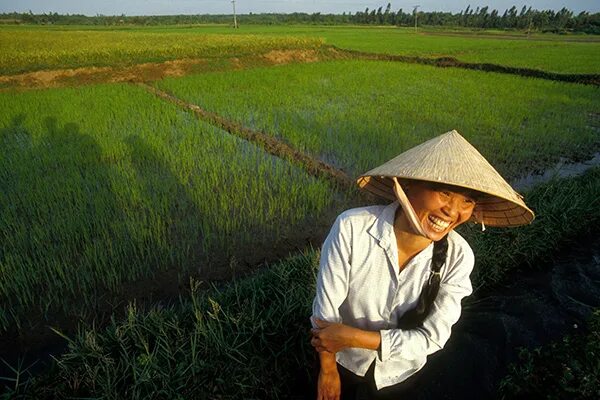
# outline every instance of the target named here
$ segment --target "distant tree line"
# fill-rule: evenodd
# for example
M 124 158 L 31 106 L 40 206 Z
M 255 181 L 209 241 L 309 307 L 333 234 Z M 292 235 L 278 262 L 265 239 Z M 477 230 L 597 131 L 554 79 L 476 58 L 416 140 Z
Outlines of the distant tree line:
M 558 11 L 550 10 L 535 10 L 530 7 L 524 6 L 519 10 L 514 6 L 501 13 L 496 9 L 491 9 L 487 6 L 474 8 L 468 7 L 458 13 L 442 12 L 429 12 L 419 11 L 416 16 L 420 25 L 435 26 L 508 29 L 549 32 L 564 32 L 568 31 L 600 34 L 600 13 L 591 13 L 584 11 L 576 14 L 565 7 Z M 375 9 L 367 8 L 363 11 L 338 14 L 304 13 L 277 14 L 269 13 L 238 15 L 239 24 L 320 24 L 335 25 L 352 24 L 414 26 L 415 16 L 411 9 L 406 12 L 402 9 L 394 11 L 390 3 Z M 231 23 L 232 15 L 181 15 L 159 16 L 112 16 L 61 15 L 56 13 L 34 14 L 31 11 L 27 13 L 10 13 L 0 14 L 0 23 L 103 25 L 118 25 L 122 24 L 147 25 L 196 24 L 209 23 Z

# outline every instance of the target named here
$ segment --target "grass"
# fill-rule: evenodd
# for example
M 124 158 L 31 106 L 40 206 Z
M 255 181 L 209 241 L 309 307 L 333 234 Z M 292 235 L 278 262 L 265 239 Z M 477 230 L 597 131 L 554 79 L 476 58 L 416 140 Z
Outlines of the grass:
M 106 330 L 88 326 L 69 339 L 69 351 L 60 357 L 52 372 L 14 389 L 26 398 L 59 397 L 149 398 L 288 398 L 295 391 L 305 393 L 315 384 L 310 375 L 314 369 L 315 355 L 308 341 L 308 330 L 318 262 L 318 252 L 311 251 L 285 260 L 253 276 L 207 292 L 198 292 L 192 282 L 192 295 L 181 298 L 180 304 L 155 307 L 149 310 L 130 308 L 126 319 L 114 320 Z M 564 232 L 563 239 L 590 231 L 600 222 L 598 195 L 600 188 L 600 169 L 596 168 L 580 177 L 539 186 L 529 193 L 532 207 L 538 211 L 539 219 L 530 226 L 486 233 L 490 239 L 475 243 L 476 269 L 485 272 L 497 268 L 506 277 L 519 265 L 533 264 L 543 253 L 556 252 L 556 248 L 545 246 L 556 243 L 556 233 L 570 220 L 574 229 Z M 537 247 L 537 251 L 524 252 L 518 265 L 498 264 L 498 258 L 478 258 L 479 252 L 496 248 L 499 253 L 509 254 L 519 249 Z M 591 189 L 578 206 L 564 209 L 563 216 L 557 218 L 551 213 L 563 206 L 572 193 L 583 189 Z M 473 279 L 475 285 L 490 287 L 494 284 L 479 273 Z M 515 231 L 520 239 L 514 242 Z
M 76 320 L 95 313 L 128 283 L 136 282 L 123 296 L 145 295 L 146 289 L 142 280 L 163 272 L 164 287 L 177 286 L 178 276 L 196 271 L 217 276 L 216 265 L 228 262 L 230 257 L 260 256 L 270 248 L 266 243 L 279 243 L 275 238 L 290 237 L 321 216 L 332 201 L 335 191 L 328 183 L 310 176 L 294 165 L 266 154 L 256 147 L 197 120 L 190 114 L 160 100 L 137 87 L 122 85 L 106 85 L 73 89 L 1 94 L 0 99 L 0 195 L 0 267 L 3 278 L 0 282 L 0 331 L 17 327 L 27 329 L 26 321 L 50 320 L 61 312 Z
M 526 193 L 527 204 L 536 212 L 536 218 L 532 224 L 514 229 L 488 228 L 485 232 L 481 232 L 479 226 L 467 226 L 461 232 L 473 248 L 478 266 L 471 276 L 475 288 L 483 288 L 490 287 L 504 280 L 508 274 L 514 273 L 521 269 L 528 270 L 540 269 L 553 262 L 560 251 L 569 251 L 570 245 L 582 237 L 594 234 L 595 227 L 600 221 L 600 168 L 596 167 L 580 177 L 571 179 L 557 179 L 536 187 Z
M 600 96 L 595 88 L 498 74 L 386 62 L 360 61 L 338 61 L 322 63 L 284 66 L 223 73 L 211 73 L 181 78 L 171 78 L 158 82 L 156 86 L 173 93 L 180 98 L 231 119 L 243 125 L 273 134 L 292 145 L 340 168 L 355 176 L 438 134 L 455 129 L 465 136 L 506 177 L 513 178 L 554 164 L 562 157 L 577 159 L 586 158 L 599 148 L 597 129 L 593 117 L 597 113 Z
M 596 309 L 588 321 L 588 327 L 582 332 L 568 334 L 561 340 L 542 347 L 531 349 L 521 349 L 518 362 L 511 364 L 507 376 L 501 381 L 500 390 L 503 399 L 522 399 L 543 397 L 550 400 L 559 399 L 596 399 L 600 397 L 600 309 Z
M 188 58 L 220 58 L 259 54 L 275 49 L 294 49 L 319 48 L 322 44 L 318 38 L 259 35 L 228 35 L 189 33 L 178 33 L 168 34 L 133 31 L 108 31 L 90 30 L 82 31 L 64 30 L 17 29 L 10 27 L 0 27 L 0 74 L 14 74 L 38 70 L 98 66 L 126 66 L 143 63 Z

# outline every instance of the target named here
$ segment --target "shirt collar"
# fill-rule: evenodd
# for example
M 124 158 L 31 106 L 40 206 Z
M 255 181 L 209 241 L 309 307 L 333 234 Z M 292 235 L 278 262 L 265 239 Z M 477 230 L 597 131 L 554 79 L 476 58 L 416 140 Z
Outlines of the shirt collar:
M 372 226 L 368 230 L 369 234 L 372 236 L 382 244 L 391 241 L 391 239 L 395 238 L 394 231 L 394 220 L 396 211 L 399 206 L 398 200 L 394 202 L 385 207 L 377 217 Z
M 367 232 L 378 241 L 381 247 L 383 247 L 387 251 L 391 261 L 397 264 L 397 254 L 396 237 L 394 231 L 394 224 L 395 214 L 399 206 L 399 201 L 394 201 L 394 202 L 386 206 L 381 212 Z M 432 257 L 433 253 L 433 241 L 430 244 L 416 255 L 413 258 L 409 264 L 416 262 L 422 259 L 428 259 Z

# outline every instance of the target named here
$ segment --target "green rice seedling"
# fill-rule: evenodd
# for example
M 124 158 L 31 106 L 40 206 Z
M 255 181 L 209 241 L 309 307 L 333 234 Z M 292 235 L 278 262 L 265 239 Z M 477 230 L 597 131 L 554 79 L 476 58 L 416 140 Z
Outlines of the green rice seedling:
M 281 243 L 280 237 L 290 237 L 321 217 L 332 202 L 335 191 L 327 182 L 311 177 L 298 167 L 268 155 L 252 145 L 199 121 L 191 115 L 163 102 L 137 87 L 121 85 L 107 85 L 92 87 L 21 93 L 0 94 L 0 188 L 0 267 L 3 277 L 0 281 L 0 330 L 7 330 L 11 325 L 64 315 L 75 318 L 92 316 L 113 298 L 144 296 L 149 282 L 159 275 L 167 288 L 177 286 L 177 276 L 193 272 L 215 276 L 224 275 L 214 265 L 226 265 L 232 256 L 269 254 L 263 243 Z
M 243 125 L 270 133 L 298 148 L 355 175 L 366 171 L 411 147 L 443 132 L 456 129 L 478 148 L 505 177 L 514 178 L 554 164 L 562 157 L 579 159 L 591 156 L 599 147 L 597 129 L 592 120 L 597 113 L 600 96 L 595 88 L 498 74 L 386 62 L 360 61 L 336 61 L 314 64 L 290 65 L 224 73 L 211 73 L 181 78 L 170 78 L 156 83 L 160 88 L 173 93 L 180 98 L 231 119 Z

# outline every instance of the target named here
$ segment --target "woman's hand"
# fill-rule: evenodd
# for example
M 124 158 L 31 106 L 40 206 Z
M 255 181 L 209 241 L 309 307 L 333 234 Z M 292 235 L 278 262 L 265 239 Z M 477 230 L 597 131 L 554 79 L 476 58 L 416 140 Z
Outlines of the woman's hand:
M 352 347 L 376 350 L 380 347 L 381 337 L 379 331 L 366 331 L 339 323 L 331 323 L 317 319 L 314 320 L 318 327 L 311 329 L 312 338 L 311 345 L 319 352 L 328 352 L 334 354 L 345 348 Z
M 332 369 L 327 369 L 321 368 L 319 374 L 318 383 L 317 400 L 339 400 L 341 393 L 341 383 L 339 374 L 336 368 Z
M 311 341 L 311 345 L 319 352 L 327 351 L 334 354 L 343 349 L 348 347 L 352 347 L 353 342 L 359 330 L 350 326 L 339 323 L 330 323 L 317 319 L 314 320 L 319 327 L 311 329 L 312 338 Z

